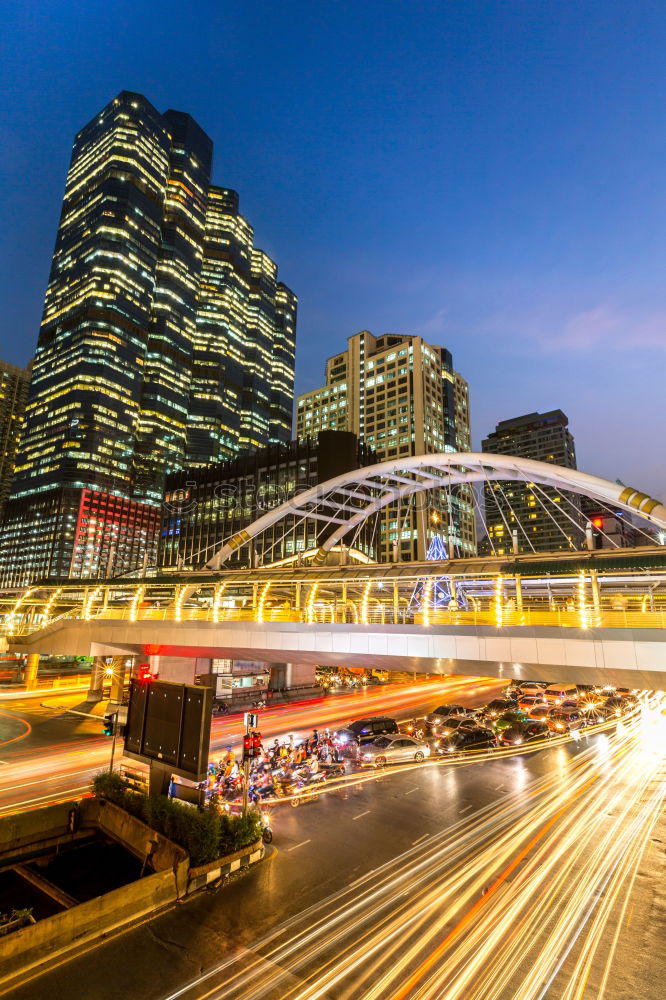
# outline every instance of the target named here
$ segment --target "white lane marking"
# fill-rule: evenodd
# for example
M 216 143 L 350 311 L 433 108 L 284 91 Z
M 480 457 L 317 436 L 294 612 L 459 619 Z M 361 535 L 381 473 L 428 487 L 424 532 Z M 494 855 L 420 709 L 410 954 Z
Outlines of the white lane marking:
M 416 840 L 412 842 L 412 846 L 414 846 L 421 842 L 429 837 L 429 834 L 425 834 Z
M 497 786 L 496 785 L 494 790 L 502 790 L 505 786 L 502 784 L 501 784 Z
M 348 888 L 351 888 L 362 882 L 368 878 L 376 869 L 371 869 L 365 874 L 361 876 L 349 884 Z
M 459 814 L 461 814 L 473 808 L 473 804 L 470 804 L 463 808 L 464 809 L 459 810 Z
M 404 793 L 406 795 L 412 794 L 414 792 L 418 790 L 419 786 L 417 786 L 413 788 Z
M 358 815 L 353 817 L 353 820 L 356 820 L 370 813 L 371 810 L 367 810 Z
M 288 847 L 288 851 L 292 851 L 298 848 L 306 845 L 306 844 L 311 842 L 311 840 L 309 839 L 293 846 L 289 848 Z

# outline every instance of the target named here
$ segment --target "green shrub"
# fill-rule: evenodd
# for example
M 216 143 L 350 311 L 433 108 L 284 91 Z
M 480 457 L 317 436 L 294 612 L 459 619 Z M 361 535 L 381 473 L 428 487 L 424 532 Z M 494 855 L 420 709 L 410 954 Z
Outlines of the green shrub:
M 128 786 L 118 773 L 106 771 L 95 775 L 92 782 L 92 790 L 95 796 L 99 798 L 102 797 L 124 807 L 125 801 L 125 797 L 128 791 Z
M 95 795 L 112 801 L 143 821 L 149 826 L 185 849 L 193 866 L 203 865 L 255 843 L 261 836 L 259 817 L 251 811 L 246 817 L 221 814 L 214 805 L 196 809 L 161 796 L 148 796 L 130 789 L 118 773 L 102 772 L 93 779 L 92 788 Z

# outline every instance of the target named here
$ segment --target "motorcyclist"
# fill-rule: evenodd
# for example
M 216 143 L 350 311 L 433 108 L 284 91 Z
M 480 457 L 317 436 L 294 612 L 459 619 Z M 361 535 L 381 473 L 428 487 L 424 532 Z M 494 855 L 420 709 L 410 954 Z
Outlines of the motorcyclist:
M 226 746 L 226 754 L 223 765 L 223 771 L 222 776 L 225 781 L 238 773 L 238 769 L 234 752 L 231 746 Z

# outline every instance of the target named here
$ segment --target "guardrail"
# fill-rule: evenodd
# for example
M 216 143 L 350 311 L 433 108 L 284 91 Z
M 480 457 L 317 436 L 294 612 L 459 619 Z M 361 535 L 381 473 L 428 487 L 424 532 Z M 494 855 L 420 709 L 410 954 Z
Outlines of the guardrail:
M 148 608 L 108 607 L 96 615 L 83 618 L 75 613 L 60 617 L 58 621 L 123 621 L 131 623 L 154 622 L 171 622 L 175 623 L 204 622 L 221 624 L 242 622 L 262 624 L 290 623 L 319 625 L 334 624 L 361 625 L 418 625 L 422 626 L 549 627 L 581 629 L 598 628 L 621 629 L 666 629 L 666 610 L 620 611 L 592 606 L 568 610 L 543 610 L 526 607 L 522 609 L 495 607 L 476 610 L 453 610 L 429 609 L 414 611 L 404 608 L 395 609 L 391 604 L 375 604 L 370 608 L 337 608 L 324 602 L 298 610 L 268 609 L 257 611 L 250 609 L 173 608 Z M 16 638 L 46 626 L 32 623 L 16 623 L 11 634 Z

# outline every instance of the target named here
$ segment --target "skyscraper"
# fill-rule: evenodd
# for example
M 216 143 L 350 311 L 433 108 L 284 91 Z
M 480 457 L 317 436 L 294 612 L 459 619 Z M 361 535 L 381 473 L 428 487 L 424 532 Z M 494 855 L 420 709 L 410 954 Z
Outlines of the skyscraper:
M 211 188 L 212 142 L 189 115 L 174 110 L 161 114 L 141 95 L 122 91 L 75 138 L 33 370 L 24 432 L 0 544 L 4 583 L 21 583 L 41 577 L 94 576 L 123 572 L 154 562 L 165 474 L 191 464 L 205 464 L 253 445 L 290 440 L 296 299 L 276 278 L 277 266 L 252 246 L 252 230 L 238 214 L 238 196 L 230 191 L 247 259 L 247 282 L 237 260 L 217 274 L 216 299 L 211 309 L 210 261 L 227 249 L 210 247 L 218 212 L 217 188 Z M 254 270 L 264 268 L 273 277 L 262 285 L 263 303 L 258 307 Z M 266 261 L 253 269 L 253 256 Z M 224 418 L 231 406 L 234 420 Z
M 20 432 L 22 426 L 31 372 L 8 363 L 0 361 L 0 517 L 9 496 Z
M 585 537 L 584 527 L 585 520 L 580 511 L 580 502 L 575 494 L 529 483 L 511 482 L 489 484 L 484 487 L 487 537 L 483 547 L 500 555 L 511 552 L 514 547 L 521 552 L 579 549 Z M 576 463 L 574 440 L 568 426 L 568 418 L 560 409 L 542 413 L 533 413 L 499 422 L 482 443 L 482 451 L 531 459 L 575 469 Z
M 348 338 L 348 349 L 329 358 L 326 367 L 326 385 L 299 397 L 297 405 L 297 436 L 302 439 L 325 429 L 351 430 L 377 453 L 379 461 L 411 455 L 471 450 L 468 384 L 454 369 L 451 353 L 445 348 L 431 345 L 418 336 L 386 335 L 377 338 L 366 330 Z M 476 552 L 473 496 L 468 486 L 459 486 L 450 491 L 436 490 L 406 506 L 390 504 L 380 517 L 378 555 L 382 561 L 424 559 L 431 537 L 439 533 L 450 555 L 470 555 Z

